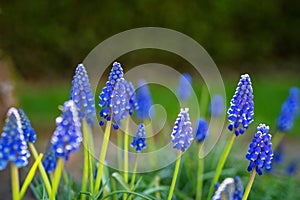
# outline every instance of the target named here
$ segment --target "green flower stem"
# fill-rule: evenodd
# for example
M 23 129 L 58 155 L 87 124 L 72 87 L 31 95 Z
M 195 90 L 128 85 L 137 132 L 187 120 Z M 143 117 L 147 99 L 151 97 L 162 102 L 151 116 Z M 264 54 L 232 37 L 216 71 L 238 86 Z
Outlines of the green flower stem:
M 102 149 L 100 153 L 99 164 L 96 178 L 94 190 L 94 191 L 95 196 L 98 192 L 100 188 L 101 179 L 103 171 L 105 159 L 108 145 L 110 136 L 111 125 L 111 121 L 108 121 L 106 125 L 104 136 L 103 140 Z
M 117 191 L 117 185 L 115 180 L 112 176 L 111 179 L 112 192 L 113 191 Z M 118 200 L 118 195 L 113 195 L 112 199 L 113 197 L 113 200 Z
M 85 118 L 82 121 L 83 140 L 84 148 L 84 163 L 83 167 L 82 184 L 81 191 L 84 192 L 86 192 L 87 188 L 87 182 L 89 174 L 93 174 L 93 173 L 90 168 L 90 155 L 89 151 L 90 145 L 89 134 L 88 125 Z M 90 183 L 94 180 L 92 179 L 93 180 L 89 180 L 90 186 L 90 192 L 94 193 L 93 192 L 93 184 Z M 84 200 L 85 198 L 86 200 L 85 195 L 81 195 L 81 199 Z
M 121 170 L 123 168 L 122 163 L 122 148 L 123 150 L 122 145 L 123 147 L 122 141 L 123 141 L 122 139 L 123 135 L 119 129 L 117 132 L 117 140 L 118 150 L 117 154 L 118 162 L 118 168 Z
M 210 187 L 208 196 L 207 200 L 211 200 L 214 191 L 214 187 L 215 185 L 218 181 L 220 175 L 224 166 L 226 160 L 232 147 L 234 140 L 236 137 L 236 136 L 233 132 L 227 144 L 219 161 L 217 167 L 215 175 Z
M 242 199 L 243 200 L 247 200 L 252 186 L 253 184 L 256 173 L 256 172 L 255 168 L 254 168 L 251 174 L 250 179 L 244 193 L 244 195 Z
M 179 149 L 178 153 L 178 157 L 176 163 L 174 172 L 172 181 L 168 197 L 168 200 L 172 200 L 172 198 L 175 187 L 178 174 L 181 160 L 181 152 Z
M 157 176 L 155 178 L 155 187 L 158 188 L 160 187 L 160 178 L 161 177 Z M 159 191 L 157 191 L 155 192 L 155 196 L 157 199 L 161 199 L 161 196 Z
M 27 190 L 27 189 L 31 182 L 34 177 L 36 170 L 38 166 L 42 159 L 43 155 L 44 154 L 40 154 L 36 160 L 35 161 L 26 177 L 24 182 L 21 188 L 20 195 L 19 194 L 19 199 L 21 200 L 25 194 Z
M 129 137 L 129 133 L 128 135 L 129 129 L 129 119 L 131 118 L 127 117 L 126 122 L 124 136 L 124 181 L 127 185 L 128 181 L 128 153 Z M 128 199 L 127 198 L 127 194 L 124 194 L 123 197 L 124 200 Z
M 18 169 L 12 162 L 11 165 L 11 178 L 12 186 L 11 184 L 12 188 L 12 194 L 13 200 L 19 200 L 19 176 Z
M 64 164 L 63 159 L 64 158 L 59 158 L 57 162 L 57 167 L 55 171 L 53 181 L 52 188 L 52 192 L 50 196 L 50 200 L 55 200 L 56 195 L 58 188 L 61 176 L 63 169 Z
M 131 178 L 130 191 L 133 191 L 136 177 L 136 174 L 138 162 L 138 155 L 136 155 L 134 166 L 133 173 Z M 128 196 L 130 197 L 127 199 L 131 200 L 132 198 L 132 196 Z
M 285 135 L 285 133 L 279 132 L 277 132 L 273 138 L 272 141 L 272 147 L 274 151 L 275 151 Z
M 43 165 L 41 161 L 38 165 L 38 168 L 40 172 L 44 184 L 47 192 L 48 193 L 48 197 L 50 197 L 52 191 L 51 190 L 51 185 L 49 177 L 48 177 Z M 34 144 L 29 142 L 28 145 L 30 150 L 32 154 L 36 161 L 37 157 L 38 159 L 38 154 L 36 149 L 34 145 Z
M 196 200 L 201 200 L 202 197 L 202 193 L 203 179 L 204 163 L 204 159 L 203 158 L 199 156 L 198 162 L 197 180 L 196 195 Z M 201 146 L 199 146 L 199 154 L 200 156 L 201 150 Z

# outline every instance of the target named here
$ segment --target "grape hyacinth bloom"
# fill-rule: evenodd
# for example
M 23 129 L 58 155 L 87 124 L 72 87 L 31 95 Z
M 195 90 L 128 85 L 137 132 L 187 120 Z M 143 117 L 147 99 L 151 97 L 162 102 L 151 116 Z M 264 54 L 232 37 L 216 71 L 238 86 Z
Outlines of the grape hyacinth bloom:
M 180 150 L 183 152 L 189 147 L 191 143 L 194 138 L 193 137 L 192 130 L 192 126 L 190 121 L 189 112 L 188 114 L 189 109 L 187 108 L 183 109 L 182 108 L 177 118 L 174 126 L 173 131 L 171 135 L 172 138 L 173 148 Z
M 33 128 L 32 127 L 29 119 L 25 113 L 22 109 L 18 109 L 18 112 L 20 116 L 22 128 L 25 141 L 28 142 L 34 143 L 36 140 L 36 134 Z
M 23 133 L 20 116 L 17 109 L 15 108 L 10 108 L 7 114 L 7 116 L 1 137 L 0 144 L 0 170 L 1 170 L 5 169 L 9 161 L 10 161 L 18 168 L 26 166 L 28 163 L 28 159 L 30 155 L 28 149 L 27 143 L 25 140 Z
M 145 128 L 144 124 L 140 124 L 133 139 L 133 142 L 131 144 L 132 147 L 136 147 L 136 152 L 141 152 L 142 149 L 146 147 L 146 137 Z
M 235 93 L 230 103 L 230 107 L 228 111 L 228 119 L 230 123 L 228 127 L 230 131 L 236 130 L 235 131 L 236 136 L 237 136 L 244 133 L 245 129 L 248 129 L 249 124 L 253 122 L 254 106 L 253 97 L 253 93 L 252 84 L 250 78 L 248 74 L 244 74 L 246 75 L 242 75 Z
M 177 95 L 179 99 L 183 101 L 187 101 L 191 96 L 192 92 L 192 85 L 191 87 L 192 80 L 191 76 L 187 73 L 184 73 L 180 75 L 177 91 Z
M 234 180 L 235 189 L 234 190 L 233 200 L 242 200 L 244 192 L 244 188 L 241 180 L 239 176 L 236 176 Z
M 80 129 L 81 126 L 77 111 L 77 108 L 75 104 L 72 100 L 71 100 L 64 102 L 63 110 L 61 116 L 56 119 L 56 123 L 57 127 L 55 130 L 51 139 L 51 143 L 55 152 L 55 155 L 58 157 L 64 158 L 65 161 L 68 160 L 69 154 L 78 150 L 80 144 L 82 140 L 82 135 Z
M 225 110 L 224 99 L 222 95 L 221 95 L 218 94 L 214 95 L 211 102 L 210 109 L 211 116 L 216 117 L 217 117 L 221 116 L 224 112 Z
M 105 119 L 105 120 L 109 121 L 111 120 L 110 117 L 111 96 L 112 96 L 114 88 L 117 82 L 121 79 L 123 79 L 123 70 L 120 63 L 116 62 L 114 62 L 109 77 L 108 82 L 107 80 L 106 85 L 102 90 L 102 91 L 99 96 L 100 100 L 99 104 L 100 108 L 101 106 L 100 117 Z M 101 120 L 100 119 L 100 124 L 101 126 L 104 125 L 104 120 Z
M 203 142 L 207 136 L 208 130 L 208 125 L 205 119 L 203 118 L 202 118 L 198 120 L 197 127 L 195 133 L 195 138 L 199 144 L 200 143 Z
M 233 196 L 235 188 L 234 183 L 234 179 L 232 178 L 226 178 L 219 186 L 216 190 L 212 198 L 212 200 L 222 200 L 225 195 L 226 198 L 224 199 L 233 200 Z
M 299 112 L 299 89 L 296 87 L 292 87 L 289 92 L 289 95 L 287 99 L 283 104 L 281 108 L 281 112 L 277 120 L 277 127 L 279 131 L 286 132 L 290 131 L 293 125 L 294 120 L 297 116 Z
M 221 184 L 217 183 L 215 186 L 216 188 L 213 198 L 212 196 L 212 200 L 220 200 L 224 199 L 233 200 L 242 200 L 243 194 L 244 189 L 240 178 L 237 176 L 236 175 L 235 179 L 231 178 L 226 178 Z
M 149 114 L 152 104 L 153 106 L 153 103 L 150 91 L 147 84 L 144 80 L 140 80 L 138 84 L 137 96 L 137 100 L 139 107 L 139 108 L 136 112 L 138 118 L 143 121 L 150 119 L 150 112 Z
M 260 124 L 257 128 L 257 132 L 254 136 L 254 137 L 249 147 L 248 152 L 246 156 L 246 159 L 250 161 L 250 163 L 248 167 L 249 172 L 255 169 L 258 174 L 262 176 L 262 170 L 263 168 L 267 169 L 267 170 L 271 168 L 271 162 L 273 158 L 273 153 L 272 149 L 271 136 L 268 132 L 269 132 L 269 127 L 264 124 Z
M 113 125 L 114 129 L 118 129 L 119 125 L 119 122 L 129 114 L 131 115 L 134 109 L 138 109 L 137 101 L 135 95 L 135 91 L 133 86 L 131 82 L 126 81 L 123 77 L 123 69 L 119 63 L 115 62 L 112 69 L 110 73 L 109 79 L 107 82 L 100 95 L 100 100 L 99 105 L 102 109 L 100 112 L 100 117 L 104 119 L 99 121 L 100 126 L 104 125 L 104 120 L 110 121 L 112 116 L 113 121 Z
M 75 70 L 75 74 L 72 81 L 71 98 L 69 99 L 73 100 L 77 107 L 77 111 L 81 122 L 83 118 L 86 118 L 87 123 L 92 126 L 94 123 L 94 119 L 96 115 L 94 98 L 89 81 L 88 75 L 86 70 L 83 64 L 79 64 Z
M 45 155 L 43 158 L 42 163 L 45 169 L 48 173 L 54 172 L 55 168 L 56 170 L 57 162 L 57 158 L 55 154 L 55 152 L 51 143 L 50 142 L 47 146 L 46 150 Z

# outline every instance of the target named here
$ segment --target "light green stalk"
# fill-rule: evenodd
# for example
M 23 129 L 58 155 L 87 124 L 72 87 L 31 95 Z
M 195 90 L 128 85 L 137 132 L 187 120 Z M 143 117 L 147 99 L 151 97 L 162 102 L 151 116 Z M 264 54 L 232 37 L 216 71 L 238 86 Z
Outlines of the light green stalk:
M 273 138 L 272 141 L 272 147 L 274 151 L 275 151 L 285 135 L 285 133 L 279 132 L 277 132 Z
M 179 149 L 178 153 L 178 157 L 176 163 L 174 172 L 172 181 L 168 197 L 168 200 L 172 200 L 172 198 L 175 187 L 178 174 L 181 160 L 181 152 Z
M 244 195 L 242 199 L 243 200 L 247 200 L 252 186 L 253 184 L 256 173 L 256 172 L 255 168 L 254 168 L 251 174 L 250 179 L 244 193 Z
M 42 159 L 43 155 L 44 154 L 40 154 L 32 166 L 29 172 L 26 177 L 24 182 L 21 188 L 20 195 L 19 194 L 19 199 L 21 200 L 25 194 L 27 190 L 27 189 L 31 182 L 34 177 L 36 170 Z
M 57 162 L 57 167 L 55 171 L 53 181 L 52 188 L 52 192 L 50 196 L 50 200 L 55 200 L 56 195 L 58 188 L 61 177 L 61 176 L 63 169 L 64 164 L 63 159 L 64 158 L 59 158 Z
M 96 178 L 94 190 L 94 191 L 95 196 L 98 192 L 100 188 L 101 179 L 103 171 L 105 159 L 108 145 L 110 136 L 111 125 L 111 121 L 107 121 L 107 122 L 106 126 L 103 140 L 102 149 L 100 153 L 99 164 Z
M 12 188 L 12 194 L 13 200 L 19 200 L 19 176 L 18 169 L 12 162 L 11 165 L 11 178 L 12 186 L 11 184 Z
M 214 191 L 214 187 L 215 185 L 218 181 L 220 175 L 224 166 L 226 160 L 232 147 L 234 140 L 236 137 L 236 136 L 233 132 L 227 144 L 219 161 L 217 167 L 215 175 L 210 187 L 208 196 L 207 200 L 211 200 Z
M 128 152 L 129 140 L 129 133 L 128 135 L 129 129 L 129 119 L 131 118 L 127 117 L 126 122 L 124 136 L 124 181 L 127 185 L 128 181 L 128 153 L 129 151 Z M 123 199 L 125 200 L 127 199 L 127 195 L 126 193 L 123 195 Z
M 201 200 L 202 196 L 202 192 L 203 180 L 204 162 L 204 159 L 203 158 L 199 156 L 198 163 L 197 179 L 196 196 L 196 200 Z M 200 155 L 201 147 L 201 146 L 199 146 L 199 153 Z
M 51 186 L 50 182 L 49 177 L 48 177 L 43 165 L 41 161 L 38 165 L 38 168 L 40 172 L 44 184 L 47 192 L 48 193 L 48 197 L 50 197 L 52 191 L 51 190 Z M 31 152 L 35 160 L 37 160 L 38 156 L 37 150 L 36 149 L 34 145 L 34 144 L 29 142 L 28 145 Z

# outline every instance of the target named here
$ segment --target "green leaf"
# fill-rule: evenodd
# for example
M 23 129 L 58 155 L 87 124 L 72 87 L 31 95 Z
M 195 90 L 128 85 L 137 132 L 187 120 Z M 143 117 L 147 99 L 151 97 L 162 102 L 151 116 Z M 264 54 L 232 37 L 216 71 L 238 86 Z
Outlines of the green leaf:
M 122 187 L 128 191 L 130 191 L 128 184 L 126 184 L 123 178 L 123 176 L 122 176 L 117 172 L 115 172 L 112 174 L 112 178 L 113 177 L 119 182 Z

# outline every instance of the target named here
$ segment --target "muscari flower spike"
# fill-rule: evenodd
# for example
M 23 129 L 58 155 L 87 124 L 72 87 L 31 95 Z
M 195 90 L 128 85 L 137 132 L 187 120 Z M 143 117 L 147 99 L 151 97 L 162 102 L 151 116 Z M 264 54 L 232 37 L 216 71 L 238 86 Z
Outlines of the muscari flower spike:
M 64 158 L 65 161 L 67 161 L 70 153 L 73 152 L 77 151 L 82 140 L 82 135 L 80 129 L 81 126 L 77 111 L 77 108 L 75 104 L 72 100 L 71 100 L 64 102 L 63 110 L 61 116 L 56 119 L 56 124 L 57 126 L 55 130 L 51 139 L 51 143 L 55 152 L 55 155 L 58 157 Z
M 199 119 L 197 123 L 197 127 L 195 133 L 195 138 L 199 144 L 200 143 L 203 142 L 207 136 L 208 132 L 208 125 L 205 119 L 204 118 L 200 118 L 202 119 Z
M 220 200 L 224 199 L 233 200 L 234 188 L 235 190 L 234 183 L 234 179 L 232 178 L 226 178 L 218 187 L 215 192 L 212 198 L 212 200 Z
M 222 95 L 217 94 L 215 95 L 214 95 L 211 102 L 210 109 L 211 116 L 215 117 L 219 117 L 220 116 L 224 113 L 225 109 L 224 103 L 224 99 Z
M 96 115 L 94 98 L 89 81 L 88 75 L 86 70 L 83 64 L 79 64 L 75 70 L 75 74 L 72 81 L 71 98 L 69 99 L 73 100 L 77 107 L 77 111 L 81 122 L 83 118 L 86 118 L 87 123 L 91 125 L 91 127 L 94 123 L 94 120 Z
M 37 137 L 36 138 L 36 134 L 33 128 L 32 127 L 29 119 L 25 113 L 22 109 L 18 109 L 18 112 L 20 116 L 22 128 L 24 137 L 26 142 L 30 142 L 33 143 L 35 142 Z
M 8 112 L 7 117 L 3 131 L 1 135 L 0 146 L 0 170 L 1 170 L 5 169 L 9 161 L 12 161 L 15 166 L 19 168 L 19 167 L 23 167 L 27 165 L 29 156 L 30 156 L 28 149 L 27 143 L 25 140 L 23 133 L 20 116 L 17 109 L 15 108 L 10 108 Z
M 239 176 L 236 176 L 234 180 L 235 186 L 233 197 L 233 200 L 242 200 L 244 193 L 244 188 L 241 180 Z
M 136 147 L 136 152 L 141 152 L 142 149 L 146 147 L 146 137 L 145 128 L 144 124 L 140 124 L 131 144 L 132 147 Z
M 253 97 L 253 93 L 252 84 L 250 78 L 248 74 L 244 74 L 246 75 L 242 75 L 235 93 L 230 103 L 230 107 L 228 111 L 228 119 L 230 123 L 228 127 L 230 131 L 236 130 L 235 131 L 236 136 L 237 136 L 244 133 L 245 129 L 248 129 L 249 124 L 253 122 L 254 106 Z
M 281 108 L 281 112 L 277 120 L 277 127 L 279 131 L 286 132 L 290 131 L 293 125 L 294 120 L 297 116 L 299 112 L 299 89 L 296 87 L 292 87 L 289 92 L 289 95 L 285 102 L 283 104 Z
M 110 121 L 110 109 L 111 97 L 113 93 L 114 88 L 117 82 L 121 79 L 123 79 L 123 70 L 120 63 L 116 62 L 114 62 L 109 77 L 108 82 L 107 80 L 106 85 L 102 90 L 102 91 L 99 96 L 100 100 L 99 104 L 100 108 L 101 106 L 100 117 L 103 118 L 108 121 Z M 104 120 L 99 120 L 101 121 L 99 123 L 101 126 L 104 125 Z
M 173 131 L 171 135 L 172 138 L 173 148 L 180 150 L 183 152 L 189 147 L 193 139 L 192 128 L 191 121 L 190 123 L 189 112 L 188 114 L 189 109 L 187 108 L 183 109 L 181 109 L 180 113 L 179 113 L 174 126 Z
M 100 101 L 99 105 L 102 109 L 100 112 L 100 117 L 104 118 L 105 120 L 110 121 L 112 116 L 113 121 L 113 125 L 114 129 L 118 129 L 120 121 L 124 118 L 129 114 L 131 115 L 134 109 L 138 109 L 137 101 L 135 95 L 135 91 L 133 86 L 131 82 L 126 81 L 123 77 L 123 70 L 119 63 L 115 62 L 109 77 L 109 81 L 107 81 L 106 85 L 103 89 L 100 95 Z M 104 125 L 104 119 L 99 121 L 100 126 Z
M 235 179 L 231 178 L 226 178 L 220 185 L 219 183 L 215 185 L 216 189 L 214 195 L 212 198 L 212 200 L 220 200 L 224 199 L 231 200 L 242 200 L 243 194 L 244 189 L 240 178 L 237 176 L 236 175 Z
M 262 176 L 262 169 L 264 168 L 268 171 L 271 167 L 271 162 L 273 158 L 273 153 L 272 149 L 271 136 L 268 132 L 269 132 L 269 127 L 264 124 L 260 124 L 257 128 L 257 133 L 255 134 L 253 139 L 249 147 L 248 152 L 246 156 L 246 159 L 250 161 L 248 168 L 249 173 L 251 171 L 255 168 L 258 174 Z
M 190 98 L 192 93 L 191 94 L 192 85 L 191 87 L 192 80 L 191 76 L 187 73 L 182 73 L 180 77 L 177 89 L 177 94 L 180 100 L 185 101 L 186 101 Z
M 150 117 L 150 110 L 153 103 L 150 91 L 147 84 L 144 80 L 140 80 L 138 84 L 139 87 L 137 91 L 137 103 L 138 101 L 139 108 L 136 112 L 138 118 L 143 121 L 148 120 Z
M 45 169 L 48 173 L 54 172 L 55 168 L 56 170 L 57 162 L 57 158 L 55 154 L 55 152 L 51 143 L 50 142 L 47 146 L 46 150 L 45 155 L 43 158 L 42 163 Z

